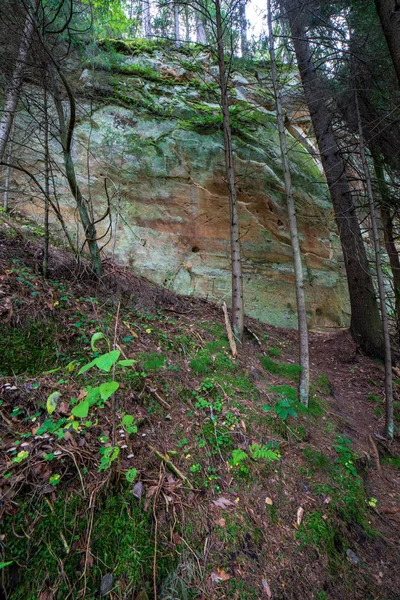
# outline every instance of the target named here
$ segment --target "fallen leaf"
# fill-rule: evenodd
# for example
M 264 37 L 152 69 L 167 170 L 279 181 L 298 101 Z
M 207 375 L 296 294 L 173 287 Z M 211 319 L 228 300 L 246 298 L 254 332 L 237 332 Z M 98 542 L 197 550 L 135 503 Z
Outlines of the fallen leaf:
M 173 534 L 173 542 L 177 545 L 181 543 L 181 539 L 179 533 L 175 531 Z
M 213 503 L 217 506 L 223 508 L 221 509 L 225 509 L 229 506 L 233 506 L 235 504 L 227 498 L 221 497 L 218 499 L 213 501 Z
M 211 575 L 211 580 L 213 583 L 217 583 L 221 581 L 226 581 L 230 579 L 230 577 L 226 572 L 219 568 L 217 568 L 217 572 L 212 572 Z
M 220 527 L 225 527 L 226 523 L 226 522 L 224 518 L 220 518 L 219 520 L 215 521 L 215 524 Z
M 262 579 L 262 582 L 263 590 L 266 594 L 269 599 L 272 599 L 272 593 L 269 585 L 266 579 Z
M 69 404 L 66 402 L 62 401 L 58 406 L 58 413 L 62 415 L 68 415 L 70 412 Z
M 303 507 L 300 506 L 297 511 L 297 525 L 300 526 L 303 518 L 304 512 L 304 511 Z
M 266 505 L 273 505 L 273 502 L 271 498 L 270 497 L 266 497 L 265 502 Z

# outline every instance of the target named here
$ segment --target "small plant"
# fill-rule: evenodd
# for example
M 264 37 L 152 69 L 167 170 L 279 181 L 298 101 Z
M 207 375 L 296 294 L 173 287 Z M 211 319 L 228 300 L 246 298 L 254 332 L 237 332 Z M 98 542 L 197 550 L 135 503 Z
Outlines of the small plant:
M 277 417 L 285 421 L 289 416 L 296 417 L 297 414 L 293 407 L 293 401 L 285 396 L 278 393 L 279 398 L 273 407 L 267 404 L 262 407 L 264 411 L 274 411 Z
M 285 377 L 292 380 L 297 381 L 299 377 L 301 370 L 301 366 L 296 364 L 291 364 L 279 363 L 275 362 L 268 356 L 262 356 L 260 359 L 261 364 L 265 369 L 271 373 Z
M 112 462 L 118 458 L 121 449 L 117 446 L 113 447 L 112 445 L 108 447 L 104 447 L 100 448 L 100 454 L 101 458 L 100 461 L 100 465 L 98 469 L 99 472 L 107 470 L 111 467 Z

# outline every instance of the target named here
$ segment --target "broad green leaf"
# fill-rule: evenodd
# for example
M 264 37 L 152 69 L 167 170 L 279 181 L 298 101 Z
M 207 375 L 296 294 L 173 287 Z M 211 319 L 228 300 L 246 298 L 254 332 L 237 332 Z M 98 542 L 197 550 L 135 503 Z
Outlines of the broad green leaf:
M 266 411 L 272 411 L 273 409 L 273 407 L 269 405 L 265 404 L 267 405 L 265 405 L 261 408 Z
M 81 367 L 81 368 L 78 373 L 78 375 L 85 373 L 87 371 L 96 364 L 96 359 L 93 360 L 87 364 Z
M 137 425 L 134 424 L 134 417 L 131 415 L 125 415 L 122 420 L 121 424 L 125 429 L 128 433 L 132 434 L 137 432 Z
M 120 350 L 113 350 L 94 359 L 94 364 L 100 369 L 104 371 L 109 372 L 114 363 L 117 361 L 120 355 Z
M 10 561 L 6 562 L 0 562 L 0 570 L 4 568 L 13 563 L 13 561 Z
M 47 401 L 46 405 L 48 414 L 51 415 L 55 410 L 57 406 L 57 402 L 61 395 L 61 393 L 59 392 L 53 392 L 47 399 Z
M 72 409 L 71 414 L 79 418 L 85 418 L 88 416 L 89 408 L 89 402 L 87 398 L 86 399 Z
M 106 401 L 119 387 L 119 383 L 114 381 L 110 381 L 112 382 L 106 382 L 100 385 L 99 388 L 100 393 L 102 400 Z
M 84 389 L 88 392 L 86 398 L 89 402 L 89 406 L 93 406 L 98 400 L 100 397 L 100 389 L 101 388 L 97 387 L 92 388 L 91 385 Z
M 132 359 L 125 359 L 123 360 L 118 361 L 118 365 L 121 366 L 126 367 L 131 366 L 135 363 L 138 362 Z
M 93 351 L 93 352 L 97 351 L 96 342 L 100 340 L 101 339 L 105 339 L 105 337 L 103 333 L 101 332 L 97 332 L 93 334 L 91 340 L 91 347 Z
M 134 480 L 137 474 L 137 469 L 133 468 L 134 469 L 129 469 L 125 474 L 126 478 L 129 483 L 132 483 Z
M 55 486 L 60 482 L 61 478 L 60 474 L 56 474 L 51 476 L 50 475 L 49 482 L 50 484 L 54 486 Z

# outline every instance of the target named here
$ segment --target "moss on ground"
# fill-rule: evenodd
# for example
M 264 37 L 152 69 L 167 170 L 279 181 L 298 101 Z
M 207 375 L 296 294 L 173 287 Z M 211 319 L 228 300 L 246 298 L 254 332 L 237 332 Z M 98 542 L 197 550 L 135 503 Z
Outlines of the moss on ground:
M 107 490 L 92 498 L 94 502 L 92 510 L 88 508 L 87 501 L 78 495 L 57 494 L 56 501 L 41 496 L 38 504 L 35 499 L 20 500 L 17 512 L 13 517 L 5 516 L 4 529 L 7 533 L 4 542 L 7 559 L 13 561 L 14 566 L 9 572 L 16 582 L 11 595 L 14 600 L 37 600 L 38 596 L 47 589 L 52 589 L 61 598 L 66 598 L 69 593 L 73 593 L 73 597 L 79 597 L 85 588 L 85 600 L 94 600 L 98 598 L 102 577 L 108 573 L 113 573 L 115 592 L 126 593 L 128 589 L 134 594 L 147 587 L 149 593 L 152 588 L 152 561 L 154 553 L 153 526 L 151 512 L 145 513 L 129 489 L 120 488 Z M 158 553 L 157 564 L 159 582 L 173 566 L 173 553 L 163 550 Z

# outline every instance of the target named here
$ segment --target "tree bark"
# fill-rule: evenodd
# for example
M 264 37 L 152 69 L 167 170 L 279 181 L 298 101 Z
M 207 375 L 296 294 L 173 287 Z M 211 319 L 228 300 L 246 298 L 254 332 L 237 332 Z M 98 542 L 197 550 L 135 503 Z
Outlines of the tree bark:
M 384 349 L 379 312 L 365 249 L 353 199 L 346 173 L 345 165 L 334 135 L 332 122 L 322 79 L 313 63 L 310 45 L 307 36 L 303 11 L 304 7 L 302 0 L 284 0 L 302 83 L 307 103 L 309 109 L 334 210 L 344 257 L 351 307 L 351 319 L 350 330 L 353 337 L 366 354 L 380 358 L 384 358 Z
M 221 15 L 220 0 L 215 0 L 216 16 L 216 27 L 218 54 L 219 80 L 223 121 L 225 162 L 230 214 L 231 265 L 232 271 L 232 315 L 233 329 L 236 337 L 241 342 L 243 337 L 244 315 L 243 292 L 243 282 L 241 262 L 240 231 L 234 165 L 231 125 L 230 120 L 228 90 L 228 81 L 225 63 L 223 40 L 223 32 Z
M 3 112 L 0 122 L 0 161 L 3 160 L 5 149 L 11 130 L 12 125 L 17 107 L 23 81 L 24 73 L 29 51 L 33 36 L 34 30 L 34 18 L 30 11 L 28 10 L 18 52 L 18 56 L 16 62 L 9 87 L 5 96 L 5 100 Z M 34 3 L 38 6 L 38 0 Z
M 47 79 L 45 75 L 44 88 L 44 139 L 45 183 L 44 216 L 44 250 L 43 255 L 42 270 L 44 278 L 47 278 L 48 274 L 49 244 L 49 208 L 50 186 L 50 164 L 49 141 L 49 130 L 48 107 Z
M 385 387 L 385 434 L 388 439 L 393 439 L 394 432 L 393 411 L 393 393 L 392 370 L 391 350 L 385 290 L 380 253 L 380 246 L 375 204 L 372 189 L 370 174 L 365 154 L 362 125 L 359 110 L 357 94 L 355 100 L 359 131 L 359 142 L 361 159 L 365 178 L 365 182 L 370 211 L 370 216 L 373 234 L 375 257 L 375 262 L 377 275 L 382 325 L 382 332 L 384 341 Z
M 8 149 L 6 162 L 7 162 L 5 182 L 5 186 L 3 200 L 3 207 L 4 211 L 8 212 L 9 206 L 9 194 L 10 186 L 12 171 L 12 161 L 13 139 L 13 133 L 15 130 L 15 120 L 13 120 L 12 126 L 10 131 L 10 135 L 8 141 Z
M 249 58 L 249 53 L 248 34 L 247 29 L 246 6 L 246 0 L 239 0 L 239 15 L 240 31 L 241 49 L 241 53 L 243 58 Z
M 282 104 L 281 93 L 278 81 L 272 24 L 271 1 L 267 0 L 267 6 L 269 37 L 269 43 L 272 79 L 276 106 L 277 119 L 286 196 L 292 249 L 293 254 L 299 333 L 299 350 L 301 370 L 299 382 L 299 400 L 308 407 L 309 397 L 309 384 L 310 376 L 308 331 L 303 272 L 295 206 L 285 131 L 285 121 Z
M 150 0 L 142 0 L 142 10 L 143 18 L 144 34 L 146 39 L 151 39 L 153 35 L 152 28 L 151 20 L 150 5 Z
M 385 179 L 384 169 L 380 158 L 376 153 L 372 153 L 373 157 L 375 172 L 381 197 L 381 213 L 384 236 L 385 246 L 387 252 L 392 273 L 395 299 L 395 306 L 397 318 L 397 331 L 400 336 L 400 265 L 399 254 L 396 246 L 393 228 L 393 217 L 391 213 L 389 195 Z
M 178 48 L 181 44 L 180 30 L 179 15 L 179 5 L 177 1 L 178 0 L 175 0 L 174 3 L 173 10 L 174 8 L 174 26 L 175 40 L 175 44 Z
M 200 44 L 204 44 L 205 45 L 207 43 L 207 39 L 205 30 L 202 19 L 200 14 L 196 8 L 195 9 L 196 33 L 196 42 Z
M 75 125 L 75 101 L 70 87 L 64 76 L 59 73 L 67 93 L 70 106 L 70 113 L 69 122 L 67 127 L 64 111 L 58 86 L 55 76 L 52 79 L 53 97 L 58 117 L 60 129 L 60 140 L 63 152 L 65 170 L 68 183 L 72 194 L 76 202 L 86 241 L 89 249 L 93 271 L 100 278 L 103 274 L 100 253 L 97 242 L 97 237 L 95 225 L 91 218 L 77 180 L 72 155 L 72 138 Z
M 399 83 L 400 85 L 400 4 L 399 0 L 375 0 L 375 5 L 387 43 Z

